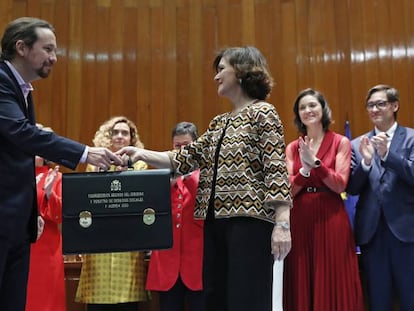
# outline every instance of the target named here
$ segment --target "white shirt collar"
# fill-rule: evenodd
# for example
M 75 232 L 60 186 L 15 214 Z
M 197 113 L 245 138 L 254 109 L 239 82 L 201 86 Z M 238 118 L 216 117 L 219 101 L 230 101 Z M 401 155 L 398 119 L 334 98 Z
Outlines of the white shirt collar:
M 395 123 L 385 132 L 388 136 L 388 137 L 392 138 L 396 130 L 397 126 L 397 122 L 393 122 Z M 381 131 L 377 128 L 375 126 L 375 133 L 376 135 L 382 132 L 384 131 Z
M 31 83 L 26 83 L 23 79 L 20 74 L 13 65 L 9 61 L 5 60 L 6 65 L 9 67 L 17 81 L 18 82 L 21 89 L 25 98 L 26 98 L 30 91 L 33 91 L 34 89 Z

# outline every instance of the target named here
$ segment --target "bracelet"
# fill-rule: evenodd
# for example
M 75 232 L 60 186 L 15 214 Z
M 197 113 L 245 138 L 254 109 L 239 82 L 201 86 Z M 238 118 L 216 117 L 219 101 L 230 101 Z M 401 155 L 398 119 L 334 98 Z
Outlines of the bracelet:
M 310 177 L 310 172 L 305 172 L 303 167 L 302 166 L 299 170 L 299 172 L 302 176 L 306 178 Z
M 289 230 L 290 228 L 290 223 L 287 221 L 276 221 L 275 224 L 276 227 L 280 227 L 286 230 Z

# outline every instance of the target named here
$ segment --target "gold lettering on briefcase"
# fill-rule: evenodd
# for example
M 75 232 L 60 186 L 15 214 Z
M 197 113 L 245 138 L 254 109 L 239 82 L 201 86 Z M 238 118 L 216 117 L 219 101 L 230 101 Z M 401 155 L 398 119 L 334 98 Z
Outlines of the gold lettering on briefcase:
M 86 228 L 90 227 L 92 223 L 92 216 L 91 212 L 87 211 L 81 211 L 79 214 L 79 223 L 81 227 Z
M 155 210 L 151 208 L 146 208 L 143 212 L 143 220 L 144 224 L 148 225 L 152 225 L 155 221 Z

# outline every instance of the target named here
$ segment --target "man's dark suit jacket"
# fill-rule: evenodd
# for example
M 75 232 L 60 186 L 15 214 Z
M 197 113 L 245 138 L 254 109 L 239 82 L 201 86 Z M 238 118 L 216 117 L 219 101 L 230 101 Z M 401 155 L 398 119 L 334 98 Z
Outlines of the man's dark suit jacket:
M 30 93 L 27 107 L 21 88 L 7 64 L 0 60 L 0 218 L 1 222 L 0 229 L 0 235 L 13 238 L 20 239 L 29 233 L 31 241 L 35 240 L 37 233 L 37 204 L 34 155 L 38 155 L 49 160 L 73 169 L 77 166 L 86 146 L 76 142 L 49 132 L 41 131 L 35 126 L 35 116 Z
M 369 172 L 364 171 L 361 164 L 362 158 L 359 152 L 359 145 L 362 136 L 357 138 L 352 141 L 352 149 L 351 174 L 347 188 L 347 192 L 351 194 L 360 194 L 356 207 L 355 222 L 355 236 L 357 245 L 363 245 L 369 242 L 376 231 L 380 218 L 382 209 L 385 220 L 395 237 L 404 242 L 414 242 L 414 130 L 406 127 L 398 126 L 393 136 L 386 161 L 381 161 L 378 155 L 374 157 L 371 168 Z M 364 135 L 371 137 L 375 135 L 374 130 Z

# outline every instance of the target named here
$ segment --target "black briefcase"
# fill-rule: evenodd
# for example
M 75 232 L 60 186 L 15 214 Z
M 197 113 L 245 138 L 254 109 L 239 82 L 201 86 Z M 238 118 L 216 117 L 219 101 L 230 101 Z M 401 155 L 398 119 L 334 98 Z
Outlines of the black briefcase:
M 157 249 L 164 249 L 172 247 L 172 229 L 170 187 L 170 170 L 164 169 L 154 169 L 154 170 L 76 173 L 67 173 L 62 176 L 62 228 L 63 254 L 118 252 Z

